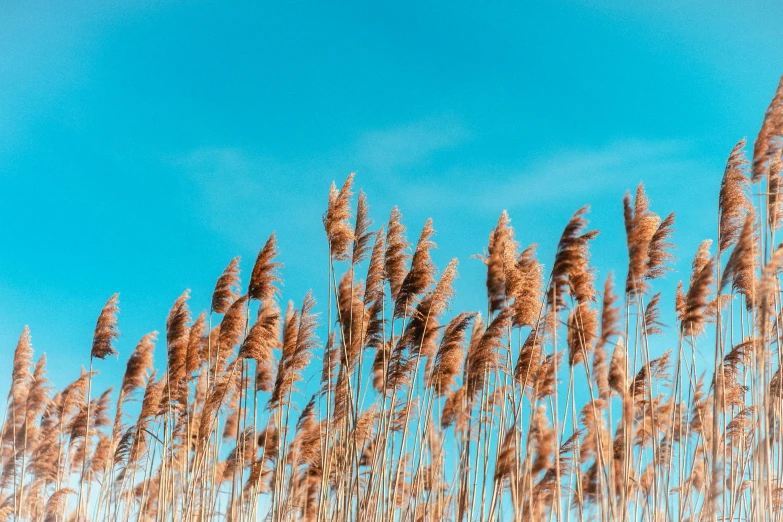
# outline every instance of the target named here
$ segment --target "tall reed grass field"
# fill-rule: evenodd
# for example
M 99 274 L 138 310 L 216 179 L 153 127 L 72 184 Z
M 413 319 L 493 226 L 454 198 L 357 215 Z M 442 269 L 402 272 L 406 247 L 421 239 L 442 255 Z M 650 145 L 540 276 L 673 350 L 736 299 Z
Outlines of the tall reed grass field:
M 434 225 L 429 220 L 421 231 L 408 231 L 396 206 L 386 222 L 374 228 L 365 193 L 354 194 L 354 175 L 324 194 L 323 224 L 330 257 L 322 259 L 324 279 L 310 285 L 328 290 L 328 301 L 317 303 L 310 292 L 285 306 L 281 294 L 283 271 L 274 234 L 251 264 L 234 257 L 217 279 L 211 303 L 194 303 L 186 289 L 172 304 L 164 331 L 144 334 L 131 354 L 119 354 L 126 371 L 114 389 L 99 390 L 92 384 L 97 367 L 117 363 L 119 293 L 96 305 L 97 321 L 91 347 L 84 346 L 82 374 L 60 391 L 47 381 L 47 356 L 35 357 L 29 329 L 24 327 L 15 350 L 2 350 L 2 369 L 12 374 L 0 435 L 0 521 L 343 521 L 679 521 L 770 521 L 783 519 L 783 309 L 780 274 L 783 269 L 783 245 L 776 244 L 776 233 L 783 223 L 783 83 L 782 79 L 751 149 L 742 139 L 733 149 L 712 191 L 719 210 L 715 236 L 698 246 L 689 279 L 679 283 L 675 299 L 664 299 L 655 286 L 671 267 L 674 229 L 689 226 L 653 209 L 642 185 L 618 202 L 617 220 L 624 219 L 627 242 L 615 248 L 628 259 L 627 274 L 598 281 L 589 250 L 598 231 L 590 229 L 588 206 L 577 210 L 562 231 L 554 259 L 539 262 L 535 246 L 519 245 L 509 216 L 502 212 L 484 247 L 486 300 L 465 311 L 451 310 L 457 259 L 438 270 L 432 260 Z M 662 324 L 669 314 L 677 324 Z

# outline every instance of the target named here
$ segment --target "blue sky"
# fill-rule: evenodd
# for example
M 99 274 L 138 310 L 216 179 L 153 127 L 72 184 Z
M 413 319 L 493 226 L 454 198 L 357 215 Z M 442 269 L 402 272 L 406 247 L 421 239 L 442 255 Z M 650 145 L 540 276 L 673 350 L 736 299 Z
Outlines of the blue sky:
M 610 269 L 625 277 L 621 201 L 624 192 L 644 180 L 656 212 L 677 211 L 678 268 L 667 288 L 683 277 L 700 240 L 715 235 L 716 197 L 726 155 L 741 137 L 754 137 L 783 68 L 783 6 L 778 2 L 661 2 L 560 1 L 526 5 L 520 2 L 397 2 L 391 3 L 279 2 L 262 7 L 222 2 L 4 2 L 0 7 L 0 242 L 0 369 L 0 390 L 8 390 L 11 354 L 23 325 L 30 324 L 36 353 L 47 352 L 53 381 L 60 387 L 78 374 L 78 363 L 87 364 L 93 328 L 101 306 L 112 293 L 121 292 L 121 361 L 99 363 L 98 390 L 115 380 L 137 340 L 149 330 L 163 330 L 168 307 L 185 288 L 192 288 L 192 309 L 207 308 L 214 281 L 232 256 L 240 255 L 247 275 L 259 248 L 273 230 L 278 233 L 285 280 L 284 298 L 299 302 L 310 287 L 325 301 L 325 240 L 320 222 L 330 182 L 357 171 L 357 186 L 366 190 L 377 223 L 384 222 L 392 205 L 399 205 L 413 238 L 428 216 L 435 220 L 438 266 L 457 256 L 461 262 L 455 309 L 483 309 L 483 267 L 469 255 L 481 252 L 500 212 L 507 208 L 523 244 L 539 243 L 542 261 L 549 266 L 560 231 L 574 210 L 590 202 L 592 225 L 604 232 L 594 244 L 593 258 L 603 278 Z

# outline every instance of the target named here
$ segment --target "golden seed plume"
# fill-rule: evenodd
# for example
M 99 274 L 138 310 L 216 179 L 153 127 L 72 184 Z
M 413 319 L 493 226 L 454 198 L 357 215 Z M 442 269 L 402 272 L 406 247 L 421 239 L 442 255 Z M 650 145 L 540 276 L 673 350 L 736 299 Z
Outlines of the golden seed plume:
M 384 268 L 384 228 L 382 227 L 375 235 L 375 239 L 370 258 L 365 284 L 365 292 L 363 298 L 364 303 L 368 305 L 377 301 L 382 298 L 383 294 Z
M 226 313 L 222 321 L 221 320 L 218 342 L 218 347 L 223 353 L 222 357 L 227 357 L 227 351 L 238 345 L 242 338 L 245 321 L 245 310 L 248 299 L 248 295 L 243 295 L 234 302 Z
M 240 271 L 239 265 L 240 261 L 240 257 L 235 257 L 230 262 L 218 279 L 216 283 L 212 298 L 211 311 L 220 314 L 224 314 L 233 302 L 240 294 L 240 281 L 239 277 Z
M 457 275 L 457 258 L 451 260 L 443 272 L 434 289 L 427 294 L 419 303 L 411 316 L 404 333 L 404 341 L 409 347 L 411 355 L 416 356 L 420 354 L 428 357 L 434 355 L 437 349 L 436 342 L 441 316 L 448 310 L 449 304 L 454 295 L 453 282 Z
M 612 338 L 622 335 L 620 324 L 620 315 L 619 310 L 616 304 L 617 300 L 617 296 L 614 292 L 614 282 L 613 275 L 610 273 L 605 282 L 603 292 L 601 315 L 601 331 L 596 348 L 603 350 L 607 344 L 609 344 Z
M 767 206 L 768 212 L 768 223 L 771 230 L 775 231 L 779 229 L 781 225 L 780 215 L 783 210 L 783 198 L 781 198 L 781 191 L 783 191 L 783 180 L 780 175 L 783 171 L 783 142 L 777 148 L 770 162 L 768 178 L 768 202 Z
M 104 306 L 98 318 L 93 339 L 91 354 L 93 358 L 103 359 L 110 355 L 117 355 L 117 352 L 113 345 L 113 341 L 119 337 L 120 333 L 117 327 L 117 318 L 119 298 L 119 294 L 112 295 Z
M 271 409 L 277 407 L 289 396 L 295 383 L 303 379 L 302 372 L 311 360 L 312 354 L 318 343 L 318 338 L 316 332 L 318 325 L 318 314 L 313 312 L 316 302 L 310 290 L 305 297 L 300 311 L 294 316 L 299 320 L 295 323 L 291 322 L 295 330 L 295 340 L 291 340 L 288 348 L 284 343 L 282 356 L 279 363 L 277 377 L 267 406 Z
M 646 293 L 647 287 L 645 280 L 648 264 L 650 243 L 661 222 L 659 217 L 649 210 L 649 201 L 641 183 L 637 188 L 635 199 L 632 204 L 630 193 L 626 193 L 623 203 L 624 207 L 624 216 L 629 257 L 629 263 L 626 287 L 626 293 L 631 296 Z
M 627 356 L 627 352 L 622 338 L 618 340 L 615 346 L 610 366 L 608 382 L 612 390 L 622 396 L 628 391 Z
M 533 327 L 538 322 L 543 303 L 543 267 L 536 258 L 536 245 L 531 245 L 524 250 L 515 261 L 509 254 L 506 260 L 506 290 L 509 297 L 513 299 L 513 326 L 520 328 L 526 326 Z
M 754 145 L 752 171 L 752 182 L 756 183 L 761 180 L 766 173 L 769 159 L 774 152 L 776 139 L 783 135 L 783 77 L 781 77 L 774 96 L 764 116 L 763 122 Z
M 280 311 L 275 301 L 264 301 L 258 313 L 256 321 L 251 328 L 239 351 L 238 356 L 253 359 L 256 364 L 256 378 L 255 389 L 259 391 L 270 392 L 274 383 L 275 361 L 273 350 L 279 348 L 280 319 Z
M 693 262 L 690 285 L 685 297 L 684 306 L 681 323 L 681 329 L 686 336 L 696 336 L 702 332 L 707 318 L 706 312 L 709 304 L 710 288 L 714 281 L 714 258 L 710 257 L 709 250 L 712 240 L 706 240 L 701 243 Z
M 748 194 L 749 179 L 747 173 L 748 164 L 744 151 L 746 142 L 744 139 L 735 145 L 728 158 L 721 183 L 719 195 L 719 234 L 720 238 L 719 247 L 721 251 L 725 251 L 733 245 L 737 240 L 744 221 L 745 213 L 750 209 L 751 205 Z
M 384 267 L 385 277 L 390 286 L 392 300 L 396 302 L 401 287 L 407 273 L 406 264 L 411 255 L 408 252 L 410 246 L 405 236 L 405 228 L 401 221 L 402 216 L 396 205 L 391 212 L 387 227 L 386 248 L 384 259 Z
M 19 338 L 14 353 L 12 372 L 12 383 L 9 398 L 13 403 L 20 404 L 25 401 L 32 378 L 32 370 L 31 372 L 33 352 L 29 327 L 25 326 Z
M 594 342 L 597 337 L 598 323 L 597 310 L 591 308 L 587 302 L 583 302 L 578 304 L 570 313 L 568 319 L 568 326 L 567 343 L 569 350 L 569 356 L 568 361 L 570 366 L 574 366 L 587 361 L 587 357 L 591 353 Z
M 505 306 L 507 297 L 507 283 L 506 258 L 515 259 L 518 246 L 514 239 L 514 231 L 510 224 L 510 220 L 506 211 L 503 211 L 494 230 L 490 234 L 487 252 L 483 259 L 487 267 L 486 287 L 490 314 Z
M 321 378 L 321 393 L 324 395 L 331 391 L 333 382 L 335 377 L 335 372 L 338 366 L 339 360 L 339 356 L 336 344 L 336 330 L 333 330 L 330 334 L 323 351 L 323 356 Z
M 486 328 L 477 343 L 471 343 L 466 362 L 467 366 L 466 378 L 467 392 L 468 399 L 473 400 L 485 385 L 488 375 L 494 374 L 495 369 L 502 364 L 502 357 L 500 350 L 503 346 L 503 341 L 507 333 L 510 320 L 510 309 L 506 308 L 499 312 Z M 479 325 L 478 321 L 474 324 Z
M 661 321 L 660 316 L 660 308 L 661 292 L 657 292 L 651 299 L 645 308 L 644 317 L 644 328 L 645 334 L 649 336 L 654 335 L 662 334 L 664 325 Z
M 431 287 L 434 282 L 434 275 L 436 270 L 431 258 L 430 250 L 437 247 L 431 238 L 434 233 L 431 219 L 427 219 L 418 241 L 411 260 L 411 266 L 401 283 L 395 299 L 394 316 L 399 317 L 412 313 L 415 305 L 421 294 Z
M 143 336 L 132 353 L 128 360 L 125 373 L 123 377 L 121 388 L 121 393 L 127 396 L 131 395 L 134 391 L 145 386 L 147 382 L 149 372 L 153 371 L 153 359 L 155 344 L 158 333 L 156 330 Z
M 190 327 L 186 352 L 186 374 L 189 380 L 205 360 L 202 358 L 207 326 L 206 319 L 206 312 L 201 312 Z
M 191 291 L 185 290 L 177 299 L 170 310 L 166 325 L 166 335 L 168 362 L 167 369 L 168 386 L 170 387 L 171 399 L 183 404 L 187 401 L 186 392 L 187 351 L 189 340 L 189 324 L 191 316 L 187 303 Z
M 251 276 L 248 289 L 248 297 L 252 299 L 264 301 L 270 299 L 274 299 L 279 293 L 278 285 L 282 283 L 279 273 L 279 269 L 284 265 L 276 260 L 279 253 L 278 251 L 275 233 L 273 232 L 258 255 Z
M 76 491 L 70 488 L 61 488 L 53 493 L 46 503 L 44 519 L 44 522 L 58 522 L 61 518 L 66 507 L 68 495 L 77 493 Z
M 745 297 L 747 308 L 750 312 L 756 301 L 757 274 L 758 266 L 756 252 L 757 238 L 757 227 L 754 213 L 749 210 L 746 217 L 734 249 L 731 254 L 722 275 L 720 286 L 721 292 L 731 282 L 732 290 L 741 294 Z
M 670 213 L 659 225 L 649 242 L 646 272 L 645 279 L 651 280 L 663 277 L 665 273 L 673 269 L 667 265 L 672 262 L 674 257 L 671 251 L 675 246 L 670 240 L 674 232 L 673 228 L 675 217 L 675 213 Z
M 369 206 L 366 200 L 366 194 L 360 190 L 357 203 L 357 207 L 354 231 L 354 238 L 351 259 L 353 265 L 361 263 L 366 256 L 371 247 L 371 241 L 373 234 L 369 229 L 372 225 L 372 221 L 369 215 Z
M 348 176 L 339 192 L 334 183 L 332 183 L 329 196 L 327 210 L 323 217 L 323 222 L 329 244 L 330 256 L 335 260 L 349 260 L 351 256 L 350 248 L 354 240 L 354 231 L 351 225 L 351 216 L 350 201 L 353 194 L 351 192 L 354 175 L 353 173 Z
M 588 243 L 598 234 L 597 230 L 585 232 L 588 220 L 584 217 L 590 208 L 586 206 L 580 209 L 574 214 L 565 228 L 561 236 L 552 270 L 548 299 L 550 306 L 561 310 L 565 304 L 564 294 L 571 293 L 577 301 L 588 301 L 594 299 L 594 291 L 592 281 L 595 272 L 588 265 L 589 258 Z
M 535 327 L 529 333 L 520 351 L 514 371 L 514 379 L 525 388 L 532 388 L 536 385 L 540 370 L 544 353 L 543 348 L 545 340 L 542 336 L 543 332 L 543 328 Z
M 477 313 L 463 312 L 449 322 L 444 331 L 435 359 L 432 369 L 427 378 L 427 386 L 433 388 L 435 395 L 440 397 L 448 393 L 456 381 L 456 377 L 460 371 L 465 358 L 465 343 L 468 330 Z

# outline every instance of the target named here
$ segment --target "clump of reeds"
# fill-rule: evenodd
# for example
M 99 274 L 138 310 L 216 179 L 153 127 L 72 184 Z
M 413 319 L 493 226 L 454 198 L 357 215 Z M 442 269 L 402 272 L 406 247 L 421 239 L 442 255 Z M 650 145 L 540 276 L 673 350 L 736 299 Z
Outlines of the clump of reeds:
M 331 186 L 324 215 L 328 294 L 318 304 L 310 291 L 300 303 L 281 306 L 282 266 L 274 233 L 261 248 L 244 287 L 240 278 L 240 258 L 233 258 L 218 278 L 211 299 L 197 316 L 188 290 L 175 299 L 166 320 L 165 352 L 155 366 L 157 331 L 143 336 L 128 357 L 114 403 L 109 389 L 93 398 L 94 363 L 117 353 L 119 297 L 114 294 L 100 311 L 90 351 L 84 350 L 85 368 L 63 390 L 54 391 L 46 376 L 46 356 L 35 360 L 29 328 L 25 327 L 9 360 L 11 380 L 0 436 L 0 519 L 54 522 L 99 520 L 176 521 L 496 520 L 778 520 L 783 514 L 783 396 L 780 279 L 783 251 L 774 241 L 780 223 L 783 135 L 783 94 L 779 85 L 748 160 L 741 140 L 730 153 L 722 179 L 714 184 L 718 206 L 717 238 L 682 248 L 696 251 L 687 283 L 680 283 L 675 294 L 654 288 L 672 267 L 675 215 L 658 216 L 642 184 L 618 203 L 618 218 L 624 222 L 628 269 L 617 291 L 611 274 L 598 288 L 590 253 L 599 232 L 589 229 L 587 206 L 576 211 L 561 234 L 550 266 L 537 260 L 536 245 L 522 245 L 506 212 L 501 213 L 484 251 L 486 300 L 467 310 L 452 310 L 458 259 L 438 270 L 433 260 L 435 225 L 427 219 L 414 245 L 409 242 L 401 212 L 395 206 L 385 226 L 374 231 L 367 196 L 360 191 L 354 206 L 353 175 L 339 188 Z

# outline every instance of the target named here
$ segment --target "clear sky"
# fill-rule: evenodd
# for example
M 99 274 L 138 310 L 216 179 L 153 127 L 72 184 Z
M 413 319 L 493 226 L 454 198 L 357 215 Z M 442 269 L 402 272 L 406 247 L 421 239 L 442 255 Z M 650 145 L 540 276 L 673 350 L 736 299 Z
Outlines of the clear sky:
M 678 273 L 670 275 L 670 287 L 686 273 L 700 239 L 714 236 L 718 185 L 729 149 L 742 137 L 754 138 L 783 68 L 783 5 L 779 2 L 610 1 L 508 2 L 265 2 L 263 6 L 222 2 L 113 1 L 109 2 L 0 2 L 0 395 L 8 390 L 11 354 L 23 325 L 30 324 L 36 354 L 48 352 L 51 376 L 59 387 L 77 376 L 79 364 L 87 364 L 95 319 L 108 296 L 120 291 L 120 360 L 99 363 L 98 390 L 113 382 L 140 336 L 153 329 L 163 331 L 168 307 L 185 288 L 191 288 L 194 312 L 207 307 L 215 280 L 232 256 L 241 255 L 245 275 L 270 232 L 278 232 L 285 281 L 284 298 L 299 302 L 311 286 L 319 300 L 326 299 L 326 246 L 321 221 L 330 182 L 356 170 L 356 183 L 366 191 L 377 223 L 384 222 L 392 205 L 399 205 L 413 238 L 428 217 L 434 218 L 440 268 L 453 256 L 461 261 L 455 309 L 484 309 L 483 266 L 468 256 L 481 252 L 501 210 L 508 209 L 522 244 L 539 243 L 542 261 L 549 267 L 558 236 L 573 211 L 590 202 L 592 225 L 604 232 L 595 242 L 593 257 L 603 278 L 610 269 L 625 277 L 621 201 L 624 192 L 644 180 L 657 213 L 677 212 Z

